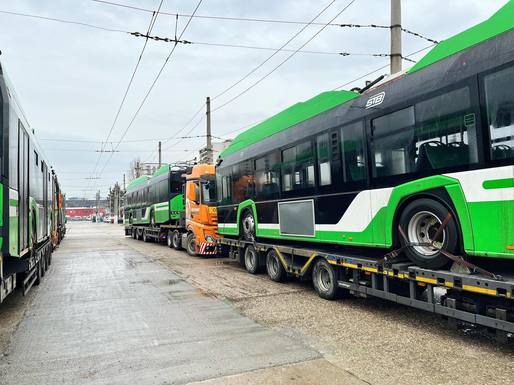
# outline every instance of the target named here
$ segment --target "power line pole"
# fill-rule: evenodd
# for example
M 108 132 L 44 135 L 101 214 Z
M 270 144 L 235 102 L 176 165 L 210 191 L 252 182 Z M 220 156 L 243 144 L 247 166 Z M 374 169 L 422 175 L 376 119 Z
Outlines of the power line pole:
M 207 128 L 206 136 L 207 140 L 206 151 L 207 155 L 206 159 L 209 164 L 213 163 L 213 150 L 212 146 L 211 125 L 211 116 L 210 101 L 210 97 L 207 97 L 206 104 L 206 130 Z
M 162 143 L 160 140 L 158 143 L 158 167 L 160 168 L 162 164 Z
M 390 69 L 391 74 L 394 74 L 402 70 L 402 40 L 401 17 L 401 0 L 391 0 L 391 30 L 390 32 L 391 36 Z

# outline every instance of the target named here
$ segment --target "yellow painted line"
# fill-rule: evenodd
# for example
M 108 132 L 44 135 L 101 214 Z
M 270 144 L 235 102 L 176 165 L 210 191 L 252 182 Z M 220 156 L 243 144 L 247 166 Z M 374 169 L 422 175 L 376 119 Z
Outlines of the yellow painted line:
M 445 281 L 444 286 L 452 288 L 454 287 L 454 283 L 453 282 Z
M 482 294 L 493 295 L 494 297 L 497 293 L 497 291 L 493 289 L 489 289 L 481 287 L 470 285 L 462 285 L 462 289 L 468 291 L 474 292 Z
M 378 271 L 378 269 L 376 268 L 367 267 L 363 267 L 363 270 L 374 273 L 377 273 Z
M 327 260 L 329 264 L 337 265 L 337 261 L 333 260 Z
M 394 272 L 390 271 L 386 273 L 388 274 L 387 275 L 391 276 L 392 278 L 394 276 Z
M 302 268 L 301 267 L 300 274 L 303 274 L 306 269 L 308 268 L 312 261 L 316 256 L 317 255 L 316 252 L 313 252 L 312 254 Z M 329 262 L 330 264 L 330 261 Z
M 416 280 L 418 281 L 427 283 L 432 284 L 437 284 L 437 280 L 432 278 L 428 278 L 420 276 L 416 276 Z
M 357 269 L 358 267 L 358 265 L 356 264 L 346 263 L 341 264 L 345 267 L 347 267 Z

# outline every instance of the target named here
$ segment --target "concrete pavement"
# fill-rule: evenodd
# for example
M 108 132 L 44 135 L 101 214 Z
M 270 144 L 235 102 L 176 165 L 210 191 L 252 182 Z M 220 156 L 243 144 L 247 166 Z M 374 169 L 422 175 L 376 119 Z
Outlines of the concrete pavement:
M 53 263 L 43 283 L 37 288 L 4 356 L 0 361 L 0 384 L 179 384 L 234 375 L 239 373 L 317 359 L 321 355 L 301 341 L 259 324 L 239 314 L 227 303 L 204 295 L 166 268 L 123 244 L 122 240 L 103 230 L 107 224 L 71 223 L 69 234 L 54 255 Z M 339 371 L 341 378 L 348 376 L 350 383 L 356 383 L 347 373 Z M 276 383 L 289 383 L 286 376 Z

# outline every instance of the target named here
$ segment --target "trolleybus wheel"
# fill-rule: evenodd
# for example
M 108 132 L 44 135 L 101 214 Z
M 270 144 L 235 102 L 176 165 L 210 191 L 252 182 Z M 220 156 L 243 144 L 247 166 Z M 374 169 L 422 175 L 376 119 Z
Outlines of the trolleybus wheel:
M 172 247 L 177 250 L 181 250 L 182 249 L 181 244 L 181 234 L 178 230 L 174 230 L 172 234 Z
M 192 256 L 196 256 L 196 242 L 195 238 L 194 233 L 190 232 L 187 236 L 186 246 L 186 250 L 189 255 Z
M 313 269 L 312 273 L 312 277 L 313 285 L 316 291 L 320 297 L 329 300 L 335 299 L 337 297 L 338 291 L 337 281 L 335 272 L 332 266 L 324 259 L 318 259 Z
M 272 249 L 267 252 L 266 258 L 266 266 L 267 274 L 269 275 L 270 279 L 276 282 L 283 282 L 286 277 L 286 272 L 275 250 Z
M 451 213 L 443 204 L 431 199 L 420 199 L 410 203 L 402 212 L 399 223 L 406 235 L 409 243 L 415 244 L 405 248 L 405 253 L 410 260 L 422 268 L 435 269 L 441 268 L 447 265 L 451 261 L 440 251 L 443 250 L 453 253 L 457 250 L 458 244 L 458 231 L 456 223 L 456 218 L 452 217 L 447 223 L 443 230 L 438 233 L 438 230 L 445 220 Z M 406 240 L 401 237 L 402 246 L 406 246 Z
M 244 257 L 244 262 L 246 270 L 251 274 L 257 274 L 259 271 L 259 256 L 258 252 L 253 245 L 249 245 L 245 248 Z
M 243 232 L 243 236 L 245 240 L 252 240 L 252 242 L 255 238 L 255 220 L 253 216 L 252 212 L 247 210 L 243 215 L 242 228 Z

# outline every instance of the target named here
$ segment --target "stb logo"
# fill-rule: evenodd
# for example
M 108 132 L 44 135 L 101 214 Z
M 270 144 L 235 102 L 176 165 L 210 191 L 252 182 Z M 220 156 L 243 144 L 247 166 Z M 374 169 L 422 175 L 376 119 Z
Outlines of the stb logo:
M 377 106 L 383 103 L 385 96 L 385 92 L 382 92 L 373 96 L 369 99 L 368 100 L 365 107 L 367 109 Z

